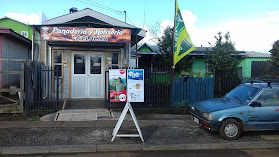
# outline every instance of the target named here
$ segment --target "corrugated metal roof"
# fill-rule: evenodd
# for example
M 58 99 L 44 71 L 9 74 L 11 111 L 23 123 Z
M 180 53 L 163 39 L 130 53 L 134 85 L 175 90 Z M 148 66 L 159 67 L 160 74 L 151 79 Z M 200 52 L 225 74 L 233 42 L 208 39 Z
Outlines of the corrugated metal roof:
M 239 52 L 239 56 L 243 57 L 244 58 L 270 58 L 271 56 L 271 54 L 269 53 L 265 53 L 250 51 L 237 51 Z M 188 55 L 193 56 L 204 56 L 204 51 L 207 49 L 212 50 L 212 47 L 195 47 L 197 48 L 188 54 Z M 151 51 L 158 53 L 159 51 L 159 47 L 156 45 L 149 45 L 146 43 L 143 44 L 139 46 L 138 44 L 138 50 L 143 46 L 145 45 L 146 46 L 151 49 L 153 50 Z M 135 52 L 135 48 L 137 47 L 133 46 L 131 49 L 131 52 Z M 147 52 L 146 53 L 147 55 Z
M 270 58 L 271 56 L 271 54 L 269 53 L 265 53 L 250 51 L 243 51 L 237 55 L 244 57 L 242 58 Z

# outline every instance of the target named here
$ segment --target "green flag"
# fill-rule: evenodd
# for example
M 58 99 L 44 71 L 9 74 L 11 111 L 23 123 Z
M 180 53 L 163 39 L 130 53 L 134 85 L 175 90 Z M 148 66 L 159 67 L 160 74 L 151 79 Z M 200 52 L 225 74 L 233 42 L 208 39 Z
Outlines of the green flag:
M 176 5 L 175 22 L 175 26 L 174 49 L 174 65 L 178 63 L 183 57 L 192 51 L 196 49 L 195 48 L 193 44 L 187 31 L 181 15 L 180 10 L 176 1 Z

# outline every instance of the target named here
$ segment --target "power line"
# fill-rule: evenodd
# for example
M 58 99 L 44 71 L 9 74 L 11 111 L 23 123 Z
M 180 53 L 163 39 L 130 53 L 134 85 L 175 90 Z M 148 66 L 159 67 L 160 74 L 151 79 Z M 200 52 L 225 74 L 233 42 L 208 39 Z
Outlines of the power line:
M 133 23 L 127 15 L 126 15 L 129 20 L 131 23 L 131 24 L 135 25 Z
M 126 17 L 128 18 L 131 23 L 131 24 L 135 25 L 133 23 L 128 16 L 127 17 L 125 10 L 124 12 L 114 9 L 98 3 L 94 2 L 91 0 L 86 0 L 89 2 L 87 2 L 80 0 L 76 0 L 76 1 L 89 5 L 97 7 L 103 9 L 114 12 L 120 15 L 124 15 L 126 16 L 125 19 L 126 21 Z
M 122 11 L 116 10 L 112 8 L 107 7 L 103 5 L 97 3 L 90 0 L 86 0 L 89 2 L 85 2 L 81 0 L 76 0 L 76 1 L 89 5 L 97 7 L 103 9 L 114 12 L 121 15 L 125 15 L 124 14 Z

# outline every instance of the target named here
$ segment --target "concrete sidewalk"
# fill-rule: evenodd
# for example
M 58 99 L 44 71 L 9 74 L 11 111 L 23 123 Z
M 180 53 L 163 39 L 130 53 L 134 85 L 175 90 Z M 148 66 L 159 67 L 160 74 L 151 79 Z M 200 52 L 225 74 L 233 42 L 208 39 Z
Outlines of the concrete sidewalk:
M 279 133 L 277 132 L 257 132 L 245 133 L 239 140 L 233 141 L 229 141 L 223 140 L 218 134 L 211 134 L 200 128 L 190 120 L 140 120 L 138 121 L 142 131 L 145 141 L 144 145 L 139 138 L 121 138 L 117 137 L 113 143 L 111 141 L 113 129 L 117 121 L 113 120 L 95 120 L 97 121 L 77 122 L 65 122 L 49 121 L 45 122 L 37 121 L 0 121 L 0 155 L 40 154 L 79 153 L 101 152 L 116 151 L 143 151 L 166 150 L 186 150 L 209 149 L 240 149 L 279 148 L 279 139 L 273 138 L 267 139 L 262 136 L 272 136 L 277 137 Z M 135 128 L 133 121 L 125 120 L 121 128 L 123 132 L 134 132 Z

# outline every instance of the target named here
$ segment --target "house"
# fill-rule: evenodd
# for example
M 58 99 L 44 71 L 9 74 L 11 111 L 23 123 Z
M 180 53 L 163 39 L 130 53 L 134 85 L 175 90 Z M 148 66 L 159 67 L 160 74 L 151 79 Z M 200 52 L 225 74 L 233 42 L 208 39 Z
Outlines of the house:
M 0 27 L 2 27 L 11 29 L 15 32 L 29 39 L 30 40 L 32 40 L 32 26 L 29 25 L 23 22 L 13 19 L 9 17 L 5 17 L 5 16 L 0 18 Z
M 40 36 L 39 32 L 33 29 L 33 26 L 20 21 L 14 19 L 9 17 L 8 17 L 5 16 L 0 18 L 0 27 L 12 29 L 15 32 L 19 34 L 32 41 L 33 41 L 32 47 L 31 50 L 31 57 L 30 59 L 38 61 L 40 57 L 39 51 L 41 43 L 39 42 Z M 40 18 L 42 16 L 41 14 Z M 45 16 L 43 13 L 42 14 Z M 45 18 L 46 20 L 46 17 Z
M 131 49 L 131 52 L 134 57 L 136 57 L 137 60 L 135 65 L 137 65 L 137 67 L 153 67 L 152 62 L 153 64 L 153 58 L 159 51 L 159 50 L 158 46 L 152 45 L 150 45 L 146 43 L 144 43 L 144 44 L 136 46 L 135 44 Z M 137 47 L 137 51 L 136 49 Z
M 258 77 L 263 75 L 264 69 L 263 69 L 266 62 L 270 60 L 271 56 L 271 54 L 269 53 L 263 53 L 251 51 L 239 51 L 240 62 L 237 67 L 238 67 L 238 72 L 239 76 L 244 78 L 248 78 L 252 77 L 253 78 Z
M 58 93 L 62 94 L 62 98 L 68 98 L 72 99 L 81 98 L 85 98 L 104 99 L 105 95 L 105 71 L 112 68 L 118 68 L 129 67 L 131 64 L 131 57 L 130 48 L 145 37 L 145 31 L 141 29 L 103 14 L 88 8 L 78 11 L 77 8 L 71 8 L 68 14 L 59 16 L 48 20 L 39 25 L 34 26 L 36 30 L 41 32 L 41 38 L 40 59 L 43 64 L 54 67 L 54 69 L 59 71 L 58 75 L 63 81 Z
M 241 77 L 248 78 L 252 77 L 256 77 L 262 74 L 256 69 L 262 68 L 261 64 L 262 66 L 266 61 L 270 60 L 271 55 L 268 53 L 263 53 L 251 51 L 238 51 L 239 55 L 239 63 L 237 67 L 238 68 L 237 70 L 240 78 Z M 211 50 L 213 48 L 209 47 L 196 47 L 196 49 L 188 54 L 188 56 L 190 56 L 194 57 L 194 58 L 190 72 L 186 75 L 190 75 L 190 77 L 210 77 L 212 76 L 212 72 L 208 70 L 208 66 L 206 63 L 204 59 L 204 51 L 207 49 Z M 139 67 L 143 67 L 148 66 L 152 67 L 152 60 L 153 56 L 157 54 L 159 50 L 158 46 L 154 45 L 149 45 L 145 42 L 144 44 L 138 47 L 137 51 L 138 59 L 138 63 Z M 136 53 L 135 49 L 135 45 L 131 51 L 132 51 L 134 55 Z
M 256 69 L 260 66 L 257 65 L 264 62 L 270 60 L 271 54 L 267 53 L 263 53 L 251 51 L 238 51 L 238 53 L 239 63 L 237 67 L 237 70 L 239 77 L 248 78 L 259 75 L 261 74 L 256 74 L 258 70 L 253 70 L 251 69 Z M 213 72 L 209 71 L 208 67 L 205 61 L 204 60 L 204 51 L 208 48 L 210 51 L 211 47 L 196 47 L 196 50 L 195 50 L 188 54 L 189 55 L 195 57 L 193 61 L 192 67 L 192 71 L 191 72 L 193 77 L 203 77 L 210 76 Z

